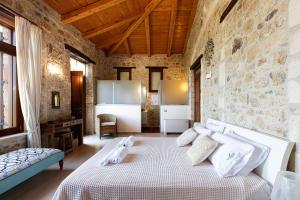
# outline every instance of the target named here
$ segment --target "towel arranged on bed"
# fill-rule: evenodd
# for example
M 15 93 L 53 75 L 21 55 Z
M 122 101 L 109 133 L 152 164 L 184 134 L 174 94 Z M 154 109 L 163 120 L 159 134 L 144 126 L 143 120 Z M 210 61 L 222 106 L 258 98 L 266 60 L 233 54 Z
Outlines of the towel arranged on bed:
M 110 157 L 110 163 L 115 164 L 121 163 L 128 153 L 127 148 L 124 146 L 120 147 L 118 147 Z
M 105 166 L 109 164 L 116 164 L 121 163 L 128 153 L 128 152 L 125 146 L 118 146 L 114 148 L 100 161 L 100 164 L 103 166 Z
M 130 147 L 134 145 L 135 138 L 133 137 L 135 136 L 128 136 L 130 137 L 126 137 L 121 140 L 117 145 L 118 146 L 123 146 Z
M 103 158 L 100 162 L 100 165 L 105 166 L 109 164 L 110 163 L 110 159 L 111 155 L 115 152 L 116 148 L 114 148 L 104 157 Z

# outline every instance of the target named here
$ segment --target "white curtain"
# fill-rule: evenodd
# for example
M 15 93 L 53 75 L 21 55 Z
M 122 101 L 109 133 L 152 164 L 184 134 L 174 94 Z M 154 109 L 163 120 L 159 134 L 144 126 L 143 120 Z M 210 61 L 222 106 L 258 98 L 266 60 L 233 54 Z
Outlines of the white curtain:
M 17 60 L 17 69 L 19 92 L 21 107 L 23 113 L 24 119 L 28 134 L 28 147 L 41 147 L 40 123 L 39 122 L 40 103 L 41 89 L 41 60 L 42 38 L 42 30 L 25 19 L 17 16 L 15 20 L 16 24 L 16 38 Z

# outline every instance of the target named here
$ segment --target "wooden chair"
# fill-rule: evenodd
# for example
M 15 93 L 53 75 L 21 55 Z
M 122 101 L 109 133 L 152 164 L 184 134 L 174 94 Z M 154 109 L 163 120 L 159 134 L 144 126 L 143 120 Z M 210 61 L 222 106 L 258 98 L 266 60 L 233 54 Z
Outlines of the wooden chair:
M 103 136 L 105 134 L 112 134 L 113 136 L 117 136 L 117 119 L 114 115 L 108 114 L 101 114 L 97 116 L 99 120 L 100 130 L 100 140 L 102 135 Z

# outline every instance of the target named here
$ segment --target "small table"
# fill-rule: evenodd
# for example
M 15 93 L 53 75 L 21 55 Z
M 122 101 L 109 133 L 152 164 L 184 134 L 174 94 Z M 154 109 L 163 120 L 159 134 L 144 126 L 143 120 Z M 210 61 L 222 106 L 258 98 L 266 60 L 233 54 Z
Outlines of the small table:
M 78 140 L 78 145 L 81 145 L 83 142 L 83 119 L 65 119 L 63 120 L 58 120 L 46 123 L 45 124 L 41 124 L 41 135 L 42 137 L 47 139 L 47 143 L 42 144 L 43 147 L 55 148 L 56 146 L 55 138 L 55 134 L 59 134 L 59 133 L 68 131 L 72 132 L 73 136 L 73 138 L 77 138 Z

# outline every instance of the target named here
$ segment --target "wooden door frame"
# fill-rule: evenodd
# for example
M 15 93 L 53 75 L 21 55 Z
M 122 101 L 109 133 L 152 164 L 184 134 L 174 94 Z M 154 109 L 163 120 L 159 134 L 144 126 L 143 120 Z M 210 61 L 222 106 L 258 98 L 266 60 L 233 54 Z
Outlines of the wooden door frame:
M 201 73 L 200 68 L 196 69 L 198 70 L 194 70 L 194 121 L 201 122 L 201 104 L 200 106 L 201 100 Z M 196 93 L 197 89 L 199 91 L 198 96 L 199 94 L 199 102 L 196 101 L 197 96 L 196 98 L 197 91 Z M 198 82 L 199 80 L 199 84 L 200 85 L 196 84 L 196 77 L 199 76 L 198 79 L 199 79 Z M 197 111 L 196 107 L 200 109 Z M 200 72 L 198 73 L 197 73 L 199 69 Z
M 198 121 L 201 122 L 201 61 L 203 57 L 203 54 L 201 54 L 192 65 L 190 69 L 191 70 L 193 71 L 194 79 L 193 78 L 194 86 L 194 121 Z M 199 102 L 197 106 L 196 97 L 196 90 L 199 90 Z M 199 76 L 199 87 L 198 89 L 196 83 L 195 85 L 196 80 L 196 76 Z M 199 111 L 197 114 L 197 107 L 199 107 Z M 199 72 L 199 74 L 196 73 Z M 196 115 L 199 114 L 199 116 Z
M 75 75 L 79 76 L 82 75 L 82 88 L 83 92 L 82 97 L 82 117 L 83 123 L 82 127 L 83 131 L 83 135 L 86 135 L 86 78 L 84 74 L 83 75 L 83 71 L 70 71 L 71 81 L 71 89 L 72 87 L 72 75 L 77 76 Z M 71 113 L 72 111 L 72 88 L 71 90 Z

